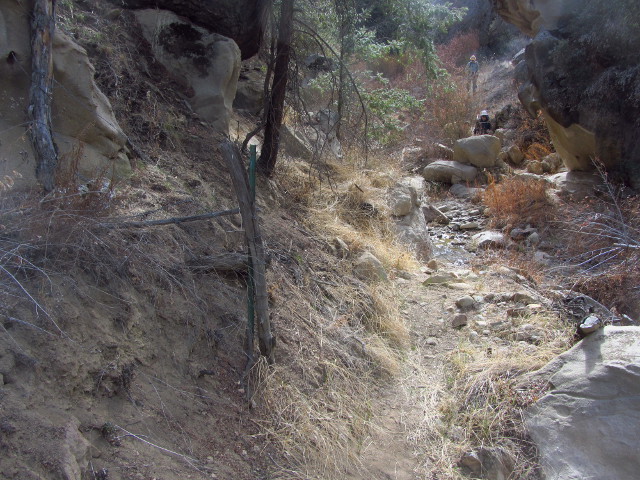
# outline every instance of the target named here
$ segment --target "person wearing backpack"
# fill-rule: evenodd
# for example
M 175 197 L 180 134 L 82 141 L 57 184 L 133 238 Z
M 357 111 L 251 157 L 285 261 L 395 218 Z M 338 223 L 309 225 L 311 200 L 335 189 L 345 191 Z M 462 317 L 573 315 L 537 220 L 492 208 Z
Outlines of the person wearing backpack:
M 482 110 L 480 114 L 477 118 L 475 127 L 474 128 L 474 135 L 481 135 L 490 134 L 492 131 L 492 127 L 489 115 L 487 110 Z
M 475 55 L 472 55 L 468 63 L 465 68 L 468 80 L 467 85 L 467 91 L 473 89 L 473 93 L 475 94 L 477 87 L 477 82 L 479 71 L 479 65 Z

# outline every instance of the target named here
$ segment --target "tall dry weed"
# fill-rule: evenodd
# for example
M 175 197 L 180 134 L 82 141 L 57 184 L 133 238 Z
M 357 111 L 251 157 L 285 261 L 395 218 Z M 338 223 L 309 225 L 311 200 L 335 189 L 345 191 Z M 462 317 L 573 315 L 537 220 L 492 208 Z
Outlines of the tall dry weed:
M 550 201 L 547 195 L 548 185 L 544 180 L 525 178 L 515 176 L 506 178 L 499 182 L 491 181 L 482 196 L 482 201 L 488 208 L 488 214 L 491 226 L 495 228 L 501 228 L 508 231 L 517 226 L 529 225 L 540 228 L 547 226 L 549 222 L 553 220 L 555 216 L 554 204 Z
M 640 276 L 640 204 L 638 197 L 620 199 L 613 184 L 605 182 L 605 187 L 610 191 L 604 197 L 576 203 L 568 203 L 562 212 L 561 231 L 566 253 L 566 261 L 573 266 L 573 272 L 570 277 L 574 283 L 574 289 L 591 296 L 609 307 L 636 318 L 640 313 L 640 289 L 638 283 Z

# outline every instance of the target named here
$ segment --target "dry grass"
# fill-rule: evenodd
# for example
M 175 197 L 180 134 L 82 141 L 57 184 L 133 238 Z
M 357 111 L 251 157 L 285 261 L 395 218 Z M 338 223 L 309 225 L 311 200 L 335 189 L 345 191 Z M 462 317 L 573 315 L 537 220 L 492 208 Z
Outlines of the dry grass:
M 350 156 L 341 164 L 325 164 L 320 168 L 300 162 L 280 162 L 276 177 L 281 203 L 301 221 L 304 231 L 326 247 L 325 251 L 307 248 L 299 235 L 291 235 L 292 244 L 286 246 L 293 261 L 272 264 L 270 271 L 272 314 L 278 321 L 279 354 L 278 366 L 270 369 L 259 367 L 255 370 L 256 398 L 261 414 L 259 422 L 266 440 L 285 454 L 277 479 L 342 479 L 346 472 L 359 470 L 358 459 L 365 441 L 376 427 L 376 412 L 372 402 L 376 389 L 398 375 L 401 369 L 401 358 L 408 343 L 407 329 L 397 303 L 397 293 L 390 283 L 366 284 L 354 278 L 351 269 L 351 260 L 366 249 L 378 257 L 387 268 L 414 268 L 413 256 L 395 243 L 386 210 L 385 193 L 399 175 L 393 159 L 370 159 L 365 163 L 361 157 Z M 328 249 L 337 235 L 349 246 L 349 258 L 337 258 Z
M 499 183 L 491 181 L 484 193 L 482 200 L 489 209 L 488 213 L 492 227 L 501 228 L 508 232 L 515 227 L 529 225 L 540 228 L 545 226 L 554 219 L 554 206 L 547 196 L 548 184 L 542 180 L 517 177 L 508 177 Z
M 441 391 L 423 393 L 421 400 L 425 414 L 421 422 L 420 434 L 413 439 L 418 447 L 426 450 L 429 461 L 425 467 L 436 478 L 459 479 L 466 478 L 457 466 L 462 454 L 479 447 L 497 447 L 507 452 L 515 461 L 515 470 L 509 478 L 526 479 L 538 479 L 536 453 L 526 434 L 523 421 L 523 411 L 543 395 L 547 384 L 527 377 L 527 373 L 536 371 L 557 355 L 568 348 L 573 332 L 555 315 L 545 314 L 531 316 L 515 321 L 535 325 L 545 332 L 543 338 L 537 347 L 514 342 L 503 343 L 499 345 L 486 341 L 462 341 L 449 356 L 446 369 L 446 383 Z
M 368 159 L 365 168 L 363 158 L 351 156 L 340 164 L 329 164 L 324 167 L 324 178 L 304 163 L 287 162 L 279 167 L 278 181 L 280 187 L 286 196 L 285 203 L 304 214 L 306 225 L 314 231 L 322 233 L 329 244 L 334 238 L 339 237 L 348 245 L 353 256 L 368 250 L 375 255 L 388 270 L 415 270 L 418 265 L 412 253 L 396 241 L 392 221 L 387 211 L 386 196 L 387 189 L 395 183 L 396 179 L 401 177 L 401 172 L 396 159 L 382 156 Z

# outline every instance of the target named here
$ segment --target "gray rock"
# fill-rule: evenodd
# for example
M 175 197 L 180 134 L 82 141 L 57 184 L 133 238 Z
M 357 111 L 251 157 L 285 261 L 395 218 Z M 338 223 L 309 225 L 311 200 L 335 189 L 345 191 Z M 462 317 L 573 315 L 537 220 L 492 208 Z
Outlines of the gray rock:
M 429 223 L 433 222 L 446 225 L 449 224 L 450 220 L 441 210 L 436 207 L 432 205 L 422 206 L 422 212 L 424 216 L 426 222 Z
M 452 318 L 451 322 L 451 326 L 454 328 L 460 328 L 467 325 L 468 324 L 468 320 L 467 315 L 463 314 L 457 314 Z
M 448 190 L 454 197 L 459 198 L 470 198 L 474 197 L 479 194 L 483 190 L 480 188 L 476 188 L 468 187 L 461 183 L 456 183 Z
M 596 331 L 602 327 L 603 323 L 599 317 L 595 315 L 590 315 L 584 319 L 579 326 L 580 331 L 584 334 L 590 334 Z
M 480 228 L 480 226 L 478 222 L 477 222 L 471 221 L 473 222 L 467 222 L 461 225 L 460 224 L 460 229 L 464 231 L 469 230 L 476 230 Z
M 522 292 L 517 292 L 512 295 L 510 299 L 512 302 L 524 304 L 525 305 L 534 304 L 538 302 L 536 298 L 527 292 L 521 291 Z
M 363 280 L 374 281 L 387 281 L 387 274 L 381 262 L 370 252 L 365 252 L 355 261 L 354 272 L 357 277 Z
M 414 188 L 402 185 L 397 185 L 389 191 L 388 202 L 392 215 L 398 217 L 405 216 L 411 213 L 412 210 L 417 202 L 417 194 Z
M 481 135 L 457 140 L 454 146 L 454 160 L 461 163 L 470 164 L 480 168 L 489 168 L 495 166 L 501 147 L 501 142 L 499 138 L 491 135 Z
M 577 200 L 589 197 L 594 196 L 596 191 L 602 187 L 603 181 L 599 174 L 592 172 L 571 171 L 573 172 L 567 172 L 559 173 L 550 177 L 550 181 L 559 189 L 561 194 Z
M 526 243 L 530 246 L 536 246 L 541 243 L 539 242 L 541 241 L 540 236 L 537 232 L 534 232 L 527 238 Z
M 463 311 L 467 311 L 475 308 L 476 306 L 476 302 L 474 298 L 470 296 L 466 296 L 462 297 L 456 301 L 456 305 L 459 309 Z
M 463 182 L 470 182 L 474 181 L 478 173 L 478 169 L 473 166 L 454 161 L 446 160 L 438 160 L 425 167 L 422 173 L 426 181 L 437 182 L 452 184 Z
M 552 389 L 527 412 L 526 423 L 528 430 L 540 453 L 542 466 L 547 478 L 557 478 L 565 480 L 582 480 L 588 478 L 603 480 L 637 479 L 640 471 L 640 445 L 638 441 L 638 426 L 640 422 L 640 327 L 616 327 L 608 326 L 587 337 L 542 370 L 538 376 L 549 380 Z
M 426 345 L 432 346 L 436 346 L 437 344 L 437 339 L 434 337 L 428 337 L 426 341 L 425 340 Z
M 280 141 L 283 151 L 288 155 L 294 158 L 311 161 L 313 157 L 313 146 L 308 138 L 303 133 L 298 131 L 287 125 L 282 125 L 280 132 Z
M 512 239 L 517 241 L 524 240 L 530 236 L 533 233 L 537 231 L 533 228 L 529 227 L 525 228 L 515 228 L 510 232 L 510 236 Z
M 516 165 L 521 165 L 524 160 L 524 155 L 520 149 L 516 146 L 512 145 L 507 152 L 509 157 L 510 161 Z
M 527 172 L 537 175 L 541 175 L 544 174 L 544 168 L 542 162 L 535 160 L 531 160 L 527 162 L 526 161 L 526 166 Z
M 423 261 L 429 260 L 433 255 L 433 246 L 426 222 L 420 207 L 413 207 L 409 214 L 402 217 L 394 217 L 396 234 L 399 241 L 406 245 L 409 249 L 415 252 L 417 258 Z
M 498 447 L 490 448 L 483 447 L 464 454 L 459 462 L 460 466 L 470 471 L 475 476 L 477 475 L 484 479 L 491 480 L 508 480 L 512 475 L 515 465 L 515 460 L 507 451 Z
M 422 283 L 426 286 L 430 285 L 443 284 L 454 282 L 458 280 L 458 277 L 453 273 L 449 272 L 445 272 L 440 274 L 436 274 L 431 276 Z
M 472 245 L 478 249 L 503 248 L 507 246 L 507 240 L 504 234 L 500 232 L 496 231 L 485 231 L 477 234 L 473 235 L 472 240 Z

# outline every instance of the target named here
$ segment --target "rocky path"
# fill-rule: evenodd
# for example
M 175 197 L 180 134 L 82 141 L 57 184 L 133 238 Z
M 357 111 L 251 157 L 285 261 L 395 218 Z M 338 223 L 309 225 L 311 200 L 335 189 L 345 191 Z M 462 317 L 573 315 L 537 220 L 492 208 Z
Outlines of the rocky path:
M 486 222 L 478 207 L 467 199 L 451 198 L 435 205 L 451 219 L 448 225 L 430 225 L 430 231 L 434 244 L 435 260 L 410 277 L 394 279 L 395 285 L 402 299 L 402 313 L 409 331 L 411 344 L 407 351 L 403 371 L 393 387 L 378 399 L 379 426 L 364 449 L 361 470 L 347 478 L 354 480 L 377 479 L 408 480 L 429 478 L 434 465 L 425 450 L 425 445 L 434 440 L 428 436 L 438 415 L 434 413 L 440 393 L 444 391 L 446 380 L 446 371 L 450 353 L 456 351 L 462 342 L 492 342 L 497 339 L 494 327 L 517 329 L 518 325 L 505 321 L 511 308 L 532 303 L 536 293 L 527 285 L 527 280 L 516 272 L 497 263 L 491 266 L 483 265 L 470 247 L 472 236 L 480 231 Z M 461 307 L 463 299 L 474 304 L 473 308 Z M 520 298 L 526 299 L 522 305 L 516 301 Z

